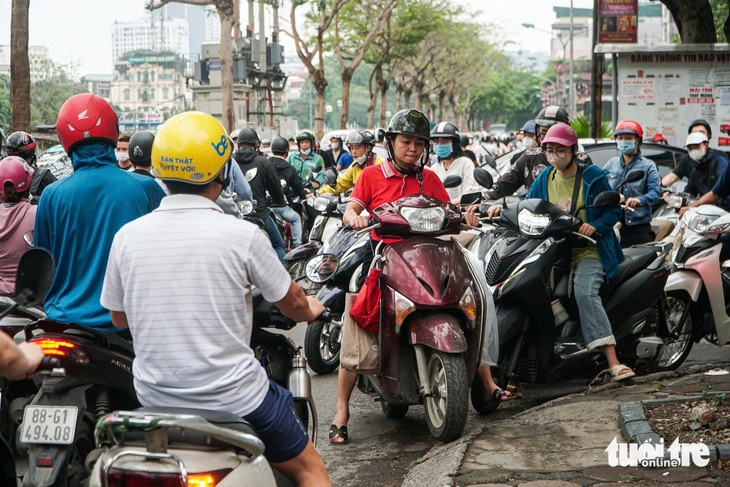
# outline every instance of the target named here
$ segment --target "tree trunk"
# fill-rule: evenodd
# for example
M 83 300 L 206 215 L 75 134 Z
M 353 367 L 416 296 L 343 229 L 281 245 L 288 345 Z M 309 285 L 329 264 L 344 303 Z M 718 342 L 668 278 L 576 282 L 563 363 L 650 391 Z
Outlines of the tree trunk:
M 374 68 L 369 79 L 368 85 L 370 93 L 370 103 L 367 110 L 368 122 L 368 127 L 373 127 L 375 109 L 377 105 L 377 100 L 379 92 L 379 85 L 378 78 L 382 78 L 382 69 L 380 65 L 374 66 Z
M 316 101 L 315 105 L 314 128 L 315 136 L 319 141 L 324 135 L 324 124 L 325 102 L 325 92 L 327 85 L 327 80 L 322 76 L 316 76 L 312 81 L 316 91 Z
M 221 24 L 220 52 L 221 74 L 221 105 L 223 125 L 229 134 L 235 127 L 235 123 L 233 87 L 233 57 L 231 37 L 235 23 L 232 10 L 224 10 L 219 7 L 218 12 Z
M 381 81 L 380 86 L 381 101 L 380 120 L 379 127 L 385 127 L 388 121 L 386 121 L 387 115 L 387 101 L 388 97 L 389 81 L 386 79 Z
M 437 122 L 440 122 L 445 120 L 444 115 L 444 102 L 446 97 L 446 93 L 445 90 L 440 90 L 438 96 L 438 107 L 436 107 L 438 111 L 438 114 L 436 118 Z
M 354 71 L 350 66 L 342 71 L 341 77 L 342 83 L 342 93 L 340 114 L 339 129 L 343 130 L 347 128 L 347 123 L 349 116 L 349 102 L 351 81 Z
M 30 132 L 30 90 L 31 86 L 29 56 L 28 57 L 29 6 L 30 0 L 12 0 L 11 25 L 11 58 L 10 63 L 11 78 L 10 82 L 11 86 L 11 132 L 22 131 Z
M 406 108 L 410 108 L 411 106 L 411 101 L 412 89 L 410 88 L 406 88 L 403 90 L 404 100 L 404 107 Z
M 395 92 L 396 100 L 396 104 L 395 108 L 396 112 L 400 111 L 402 109 L 402 105 L 403 91 L 402 86 L 398 84 L 396 84 L 396 94 Z
M 717 42 L 717 38 L 713 18 L 714 20 L 712 9 L 708 0 L 660 0 L 668 8 L 672 15 L 678 28 L 682 42 L 686 44 L 693 43 L 713 43 Z

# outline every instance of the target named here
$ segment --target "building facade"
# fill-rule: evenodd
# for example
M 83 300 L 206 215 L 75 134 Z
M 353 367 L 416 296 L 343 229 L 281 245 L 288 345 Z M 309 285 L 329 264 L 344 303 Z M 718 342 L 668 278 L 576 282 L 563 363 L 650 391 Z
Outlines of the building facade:
M 112 26 L 112 58 L 115 65 L 122 56 L 130 52 L 147 50 L 152 51 L 168 51 L 181 56 L 186 60 L 190 59 L 189 36 L 189 26 L 187 20 L 175 18 L 157 18 L 153 16 L 134 22 L 115 22 Z

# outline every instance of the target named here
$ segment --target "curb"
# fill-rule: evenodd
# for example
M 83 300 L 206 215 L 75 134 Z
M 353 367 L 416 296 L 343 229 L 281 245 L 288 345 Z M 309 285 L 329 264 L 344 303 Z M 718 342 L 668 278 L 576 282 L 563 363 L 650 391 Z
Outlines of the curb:
M 653 430 L 645 415 L 643 405 L 674 403 L 706 399 L 706 396 L 690 396 L 678 398 L 656 399 L 628 402 L 619 404 L 619 414 L 622 425 L 622 430 L 626 439 L 631 442 L 641 445 L 648 443 L 652 445 L 664 444 L 663 438 Z M 726 444 L 720 444 L 716 445 L 707 445 L 710 455 L 710 461 L 714 463 L 718 460 L 723 461 L 730 460 L 730 445 Z M 730 391 L 713 391 L 711 394 L 715 396 L 722 394 L 730 394 Z M 666 451 L 665 456 L 670 453 Z

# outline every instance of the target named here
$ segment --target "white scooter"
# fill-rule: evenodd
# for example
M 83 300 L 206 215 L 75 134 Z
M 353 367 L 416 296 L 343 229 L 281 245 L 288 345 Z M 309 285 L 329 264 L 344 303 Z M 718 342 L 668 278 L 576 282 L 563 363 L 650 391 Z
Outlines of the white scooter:
M 690 208 L 683 215 L 671 236 L 675 241 L 675 248 L 671 255 L 676 270 L 669 276 L 665 288 L 671 306 L 680 316 L 675 334 L 687 336 L 688 346 L 680 353 L 688 354 L 693 341 L 698 341 L 704 337 L 719 347 L 730 342 L 730 317 L 727 310 L 730 299 L 730 260 L 721 261 L 722 243 L 719 239 L 722 235 L 730 233 L 730 213 L 714 205 L 703 205 L 696 208 Z

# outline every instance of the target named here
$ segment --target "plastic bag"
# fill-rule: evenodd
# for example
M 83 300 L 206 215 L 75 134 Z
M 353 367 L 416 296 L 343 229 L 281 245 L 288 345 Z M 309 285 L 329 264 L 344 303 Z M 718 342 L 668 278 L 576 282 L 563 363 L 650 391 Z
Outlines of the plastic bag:
M 372 267 L 366 277 L 363 285 L 350 311 L 350 315 L 360 327 L 372 333 L 379 333 L 379 318 L 380 308 L 381 290 L 379 286 L 379 280 L 382 270 L 378 268 Z

